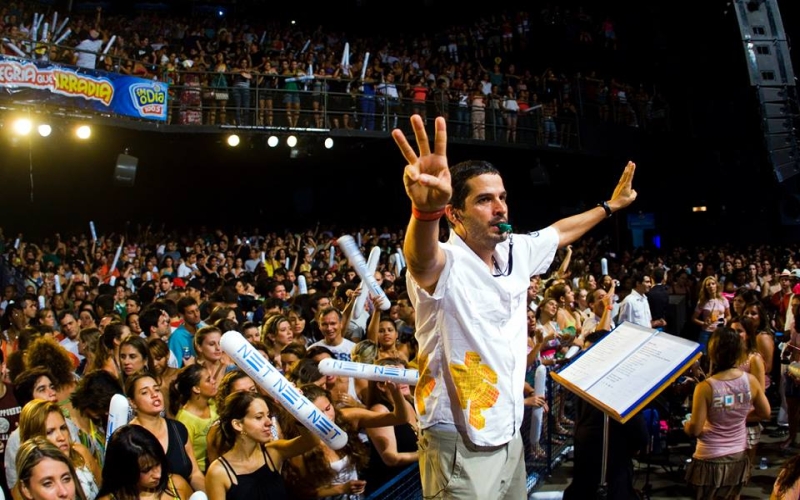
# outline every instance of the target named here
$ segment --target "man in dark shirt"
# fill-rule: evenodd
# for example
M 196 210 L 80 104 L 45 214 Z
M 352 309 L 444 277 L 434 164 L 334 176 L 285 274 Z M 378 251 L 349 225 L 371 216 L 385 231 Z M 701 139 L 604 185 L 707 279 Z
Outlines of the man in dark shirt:
M 653 272 L 653 279 L 656 284 L 653 286 L 647 294 L 648 301 L 650 308 L 652 320 L 664 320 L 664 328 L 667 325 L 666 320 L 669 304 L 669 292 L 666 284 L 667 272 L 663 267 L 657 267 Z

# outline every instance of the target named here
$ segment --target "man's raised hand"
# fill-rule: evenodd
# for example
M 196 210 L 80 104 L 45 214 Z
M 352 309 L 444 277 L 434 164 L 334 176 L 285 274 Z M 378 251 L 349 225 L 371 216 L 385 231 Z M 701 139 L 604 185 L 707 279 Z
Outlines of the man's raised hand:
M 452 192 L 451 179 L 446 154 L 446 126 L 444 118 L 438 116 L 435 121 L 435 128 L 434 149 L 432 154 L 422 118 L 418 115 L 412 115 L 411 121 L 419 151 L 418 156 L 414 151 L 401 130 L 397 129 L 392 131 L 392 135 L 401 152 L 408 163 L 404 172 L 404 184 L 408 195 L 417 210 L 425 212 L 434 212 L 443 209 L 450 199 Z

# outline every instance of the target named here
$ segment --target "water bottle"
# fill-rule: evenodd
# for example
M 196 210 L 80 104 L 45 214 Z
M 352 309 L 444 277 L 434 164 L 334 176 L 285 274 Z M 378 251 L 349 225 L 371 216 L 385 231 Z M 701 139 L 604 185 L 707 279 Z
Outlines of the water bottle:
M 190 359 L 191 355 L 189 348 L 190 347 L 183 347 L 182 353 L 183 352 L 182 356 L 184 363 L 188 361 Z
M 608 275 L 608 263 L 607 259 L 604 257 L 602 258 L 601 259 L 601 271 L 602 275 Z
M 767 457 L 761 457 L 759 465 L 759 469 L 761 470 L 765 470 L 769 468 L 768 467 Z

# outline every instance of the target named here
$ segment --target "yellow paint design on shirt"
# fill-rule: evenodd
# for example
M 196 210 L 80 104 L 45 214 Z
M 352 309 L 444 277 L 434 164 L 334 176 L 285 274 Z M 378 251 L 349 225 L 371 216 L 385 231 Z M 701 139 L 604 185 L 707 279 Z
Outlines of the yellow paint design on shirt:
M 428 355 L 419 355 L 417 358 L 420 376 L 415 391 L 415 399 L 418 413 L 421 415 L 426 415 L 425 398 L 431 395 L 435 386 L 435 379 L 431 376 L 428 364 Z
M 499 391 L 493 384 L 497 383 L 497 374 L 487 364 L 482 364 L 480 354 L 473 352 L 467 352 L 465 356 L 465 364 L 450 363 L 450 368 L 457 390 L 462 409 L 466 409 L 469 403 L 469 422 L 475 429 L 482 429 L 485 425 L 485 419 L 481 412 L 494 406 L 499 396 Z

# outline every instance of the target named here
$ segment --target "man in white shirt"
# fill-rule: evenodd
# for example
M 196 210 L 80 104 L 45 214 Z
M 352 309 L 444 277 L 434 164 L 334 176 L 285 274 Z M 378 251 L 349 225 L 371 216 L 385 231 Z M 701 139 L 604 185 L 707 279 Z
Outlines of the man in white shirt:
M 507 193 L 498 170 L 486 161 L 465 161 L 449 169 L 446 154 L 446 124 L 443 117 L 436 118 L 433 154 L 421 116 L 413 115 L 411 120 L 420 154 L 416 153 L 399 129 L 391 132 L 407 163 L 404 174 L 405 189 L 412 203 L 412 213 L 405 239 L 408 291 L 416 312 L 420 379 L 415 392 L 415 402 L 420 419 L 419 458 L 423 496 L 431 498 L 473 498 L 514 499 L 527 498 L 524 451 L 520 433 L 524 404 L 527 333 L 527 290 L 530 276 L 547 271 L 558 248 L 572 243 L 615 211 L 625 208 L 637 198 L 632 186 L 635 164 L 629 162 L 610 200 L 580 214 L 565 218 L 538 232 L 512 235 L 508 219 Z M 445 216 L 452 231 L 448 243 L 439 243 L 440 217 Z
M 98 55 L 102 49 L 105 38 L 106 37 L 100 38 L 100 32 L 95 29 L 91 29 L 88 34 L 89 35 L 75 47 L 75 65 L 84 68 L 91 69 L 95 69 Z
M 666 322 L 662 319 L 654 320 L 653 321 L 648 300 L 646 295 L 650 290 L 653 284 L 650 276 L 640 273 L 635 273 L 633 277 L 635 283 L 634 288 L 628 296 L 626 296 L 620 304 L 620 310 L 618 320 L 618 324 L 627 321 L 648 328 L 656 328 L 665 326 Z
M 79 353 L 78 344 L 78 339 L 80 331 L 79 325 L 72 312 L 65 311 L 60 314 L 58 318 L 60 332 L 64 337 L 59 343 L 68 351 L 76 356 L 80 362 L 85 358 Z
M 197 253 L 192 252 L 187 255 L 186 260 L 181 262 L 178 268 L 177 273 L 177 278 L 185 279 L 200 275 L 199 271 L 197 267 Z
M 324 346 L 332 352 L 335 358 L 339 360 L 350 361 L 351 357 L 352 349 L 356 344 L 344 338 L 342 332 L 342 314 L 336 307 L 328 307 L 321 310 L 317 316 L 319 328 L 324 338 L 309 347 L 320 346 Z

